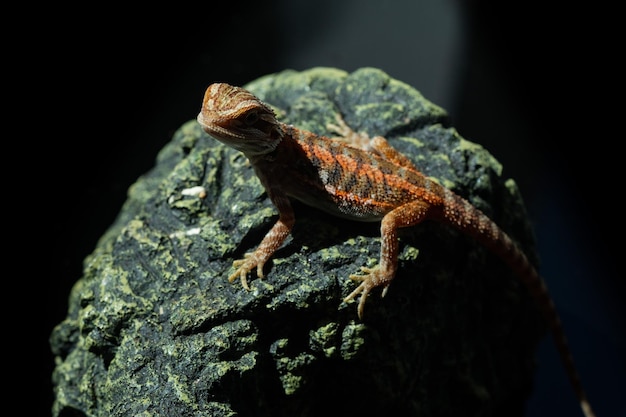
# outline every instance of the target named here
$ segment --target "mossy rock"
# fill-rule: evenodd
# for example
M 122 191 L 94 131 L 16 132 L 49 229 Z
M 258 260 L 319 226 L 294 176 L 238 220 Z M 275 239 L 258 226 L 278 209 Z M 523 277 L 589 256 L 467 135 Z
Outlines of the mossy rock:
M 181 126 L 159 155 L 154 168 L 135 182 L 117 219 L 85 261 L 84 274 L 72 289 L 67 317 L 52 333 L 51 346 L 55 356 L 53 416 L 301 416 L 336 415 L 471 416 L 522 415 L 534 372 L 534 350 L 544 331 L 531 298 L 501 261 L 467 237 L 444 225 L 429 222 L 401 232 L 399 271 L 384 299 L 376 289 L 367 300 L 363 321 L 357 318 L 356 304 L 341 301 L 357 285 L 347 277 L 377 262 L 380 246 L 379 225 L 341 220 L 296 203 L 296 224 L 291 237 L 266 266 L 265 280 L 250 276 L 251 291 L 244 290 L 238 281 L 228 283 L 233 260 L 254 249 L 278 216 L 245 157 L 206 135 L 194 119 Z M 446 112 L 411 87 L 372 67 L 349 73 L 334 68 L 315 68 L 300 72 L 289 70 L 259 78 L 245 86 L 274 108 L 280 120 L 320 134 L 329 134 L 326 127 L 339 113 L 354 130 L 384 136 L 426 174 L 460 194 L 491 217 L 534 258 L 532 233 L 521 197 L 513 181 L 502 177 L 502 167 L 485 149 L 462 138 L 447 122 Z

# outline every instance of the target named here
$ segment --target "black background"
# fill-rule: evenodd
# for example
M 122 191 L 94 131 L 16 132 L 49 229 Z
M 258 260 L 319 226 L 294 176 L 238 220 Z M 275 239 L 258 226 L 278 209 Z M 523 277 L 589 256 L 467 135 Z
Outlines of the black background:
M 65 318 L 70 287 L 81 277 L 83 259 L 90 253 L 125 201 L 127 188 L 154 164 L 156 155 L 179 126 L 197 115 L 205 87 L 218 80 L 240 85 L 265 74 L 289 68 L 300 70 L 315 66 L 334 66 L 350 71 L 362 66 L 375 66 L 420 90 L 428 99 L 446 108 L 461 135 L 488 148 L 503 165 L 507 176 L 517 179 L 534 222 L 544 274 L 560 312 L 585 384 L 599 416 L 626 416 L 623 394 L 626 384 L 623 298 L 626 293 L 622 273 L 616 272 L 624 241 L 621 198 L 623 177 L 617 149 L 624 136 L 616 112 L 617 86 L 613 77 L 617 54 L 609 22 L 612 12 L 581 9 L 551 9 L 549 3 L 500 6 L 488 1 L 346 2 L 240 2 L 219 6 L 170 6 L 143 11 L 94 5 L 94 10 L 39 10 L 19 28 L 28 44 L 16 44 L 19 53 L 5 64 L 20 73 L 7 80 L 7 90 L 18 91 L 16 118 L 8 121 L 16 131 L 17 150 L 6 155 L 9 204 L 24 221 L 9 219 L 9 230 L 17 226 L 24 241 L 12 246 L 25 260 L 7 259 L 19 268 L 12 281 L 29 286 L 6 299 L 11 308 L 10 323 L 17 317 L 19 329 L 4 342 L 29 356 L 26 365 L 17 369 L 14 388 L 27 399 L 33 415 L 49 415 L 53 398 L 51 376 L 54 365 L 48 342 L 51 329 Z M 578 415 L 577 407 L 549 338 L 540 347 L 536 392 L 529 404 L 528 416 Z M 31 343 L 17 336 L 21 333 L 35 336 Z M 13 168 L 10 160 L 24 157 L 23 163 Z

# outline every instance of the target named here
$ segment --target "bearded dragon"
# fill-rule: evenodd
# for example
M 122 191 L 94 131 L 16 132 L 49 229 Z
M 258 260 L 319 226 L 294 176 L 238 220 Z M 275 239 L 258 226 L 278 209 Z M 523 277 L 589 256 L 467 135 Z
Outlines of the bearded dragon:
M 349 276 L 360 284 L 343 300 L 347 303 L 360 295 L 357 310 L 358 316 L 362 319 L 366 297 L 374 288 L 381 287 L 384 296 L 398 269 L 398 229 L 417 225 L 426 220 L 441 222 L 459 230 L 477 241 L 499 257 L 518 276 L 538 305 L 546 321 L 584 415 L 590 417 L 594 415 L 576 370 L 559 317 L 545 283 L 524 253 L 498 225 L 469 202 L 421 173 L 408 158 L 397 151 L 381 136 L 372 137 L 352 131 L 340 118 L 333 128 L 343 136 L 341 140 L 321 136 L 278 121 L 272 108 L 245 89 L 223 83 L 214 83 L 207 88 L 197 120 L 205 132 L 246 156 L 279 214 L 279 218 L 254 251 L 233 262 L 235 270 L 227 279 L 231 282 L 239 278 L 243 287 L 249 289 L 246 276 L 254 270 L 260 279 L 264 276 L 263 267 L 290 234 L 295 222 L 295 218 L 290 199 L 296 199 L 308 205 L 342 218 L 370 222 L 380 222 L 381 246 L 379 264 L 372 268 L 361 267 L 362 273 Z

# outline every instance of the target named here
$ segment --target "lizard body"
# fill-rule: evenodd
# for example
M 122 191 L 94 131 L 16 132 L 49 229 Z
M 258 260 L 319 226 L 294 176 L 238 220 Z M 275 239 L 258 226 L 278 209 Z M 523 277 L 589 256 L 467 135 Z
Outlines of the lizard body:
M 536 301 L 549 327 L 563 364 L 585 416 L 594 416 L 578 376 L 557 312 L 543 280 L 524 254 L 506 233 L 471 203 L 424 175 L 406 158 L 379 136 L 370 139 L 367 135 L 354 132 L 340 119 L 332 128 L 342 135 L 342 139 L 331 139 L 279 122 L 271 108 L 245 89 L 216 82 L 208 87 L 197 120 L 208 134 L 246 155 L 272 202 L 279 212 L 279 218 L 255 250 L 232 264 L 237 269 L 227 278 L 232 282 L 239 277 L 244 288 L 248 289 L 247 274 L 254 270 L 259 278 L 263 278 L 263 267 L 289 235 L 296 221 L 290 199 L 295 199 L 339 217 L 363 221 L 381 222 L 381 250 L 379 264 L 372 268 L 362 268 L 363 275 L 351 275 L 350 278 L 361 283 L 343 300 L 347 302 L 360 295 L 357 311 L 362 318 L 366 298 L 372 289 L 382 286 L 384 295 L 396 273 L 398 260 L 398 229 L 416 225 L 425 220 L 433 220 L 452 226 L 473 238 L 502 259 L 516 274 Z

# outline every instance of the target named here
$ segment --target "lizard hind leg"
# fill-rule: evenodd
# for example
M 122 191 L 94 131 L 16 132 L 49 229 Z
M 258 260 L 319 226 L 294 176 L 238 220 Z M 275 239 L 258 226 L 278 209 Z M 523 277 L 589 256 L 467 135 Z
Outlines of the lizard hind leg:
M 333 133 L 339 135 L 331 137 L 332 140 L 335 140 L 347 145 L 366 151 L 374 151 L 371 145 L 371 140 L 368 134 L 363 132 L 357 132 L 350 127 L 343 119 L 338 113 L 336 116 L 336 123 L 329 123 L 326 128 Z
M 328 124 L 327 128 L 340 136 L 330 138 L 336 140 L 359 149 L 377 154 L 377 155 L 402 167 L 418 171 L 414 164 L 404 155 L 391 146 L 385 138 L 381 136 L 377 136 L 370 138 L 368 134 L 364 132 L 357 132 L 347 125 L 341 116 L 337 114 L 336 119 L 336 124 Z
M 386 139 L 381 136 L 375 136 L 371 141 L 371 146 L 374 151 L 381 156 L 386 159 L 402 167 L 418 171 L 418 170 L 408 157 L 398 151 L 390 145 Z
M 428 215 L 430 204 L 420 200 L 414 200 L 399 206 L 385 215 L 381 222 L 381 247 L 379 264 L 372 268 L 362 267 L 363 275 L 352 274 L 349 279 L 362 282 L 348 296 L 344 298 L 344 302 L 348 302 L 361 294 L 357 309 L 358 317 L 362 319 L 366 299 L 370 291 L 377 287 L 382 287 L 382 297 L 386 294 L 390 284 L 394 278 L 397 270 L 399 245 L 398 238 L 398 229 L 415 225 L 424 220 Z

